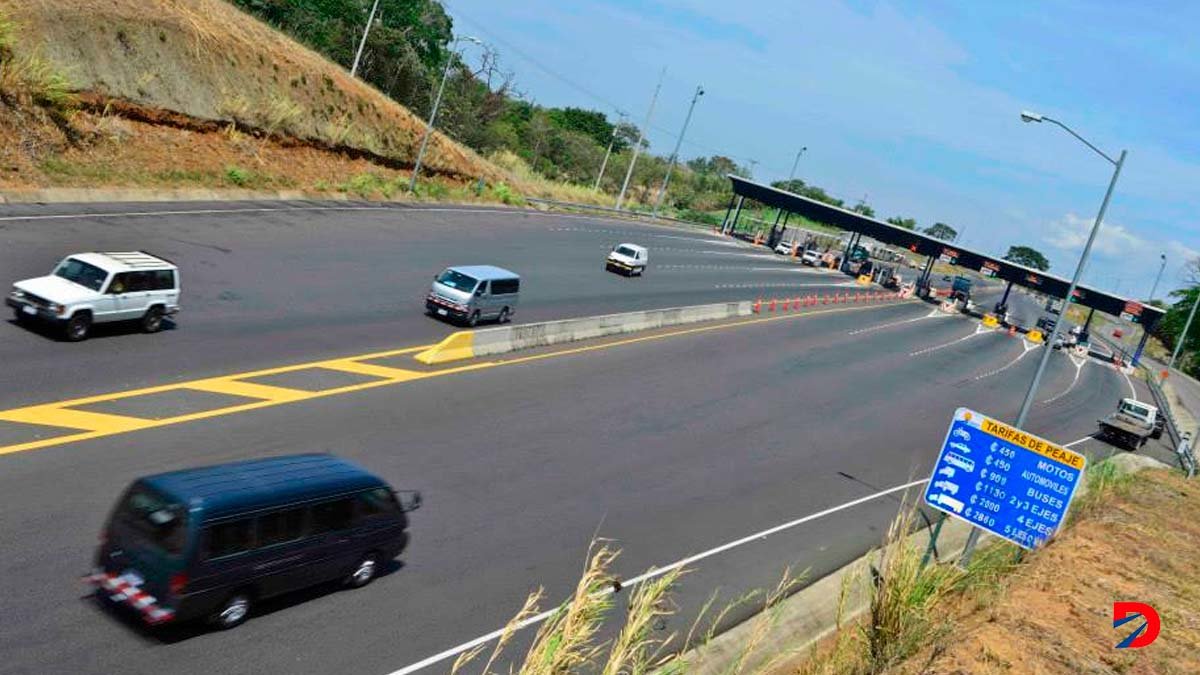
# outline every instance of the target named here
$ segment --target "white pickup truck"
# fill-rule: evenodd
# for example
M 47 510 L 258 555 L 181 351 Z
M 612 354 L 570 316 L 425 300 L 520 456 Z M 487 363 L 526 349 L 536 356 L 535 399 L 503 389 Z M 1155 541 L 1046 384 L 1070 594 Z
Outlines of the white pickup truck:
M 1123 398 L 1116 411 L 1098 421 L 1100 437 L 1117 445 L 1124 446 L 1131 450 L 1135 450 L 1141 447 L 1151 438 L 1160 438 L 1163 432 L 1165 420 L 1156 407 L 1130 398 Z

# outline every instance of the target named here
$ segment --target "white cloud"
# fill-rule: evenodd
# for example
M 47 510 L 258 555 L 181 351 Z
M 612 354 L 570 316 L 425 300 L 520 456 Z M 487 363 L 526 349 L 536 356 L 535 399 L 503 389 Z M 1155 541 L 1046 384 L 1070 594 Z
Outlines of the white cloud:
M 1086 242 L 1094 223 L 1093 219 L 1080 216 L 1074 213 L 1068 213 L 1061 218 L 1049 224 L 1042 241 L 1054 247 L 1069 252 L 1081 251 Z M 1131 232 L 1122 225 L 1104 222 L 1092 249 L 1098 254 L 1112 257 L 1144 253 L 1152 246 L 1149 242 Z M 1188 248 L 1180 244 L 1181 248 Z

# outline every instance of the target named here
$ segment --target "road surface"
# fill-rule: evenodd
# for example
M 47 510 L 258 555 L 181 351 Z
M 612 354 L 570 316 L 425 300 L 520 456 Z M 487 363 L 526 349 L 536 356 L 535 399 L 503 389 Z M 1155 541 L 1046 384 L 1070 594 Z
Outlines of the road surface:
M 804 315 L 657 334 L 651 338 L 517 354 L 476 369 L 0 456 L 4 517 L 0 521 L 0 608 L 9 620 L 0 636 L 0 672 L 259 673 L 389 673 L 500 627 L 534 588 L 545 586 L 549 604 L 565 596 L 574 583 L 592 535 L 611 538 L 624 550 L 616 569 L 624 579 L 761 530 L 926 477 L 954 408 L 965 404 L 1004 420 L 1014 417 L 1040 350 L 1001 332 L 980 332 L 975 321 L 915 303 L 823 309 Z M 445 263 L 486 261 L 513 267 L 525 275 L 523 319 L 749 297 L 783 283 L 824 288 L 841 281 L 698 234 L 593 219 L 538 215 L 363 209 L 337 212 L 301 211 L 53 221 L 4 221 L 4 268 L 35 274 L 66 250 L 145 247 L 181 260 L 189 299 L 179 330 L 153 336 L 121 335 L 76 345 L 54 342 L 10 324 L 0 326 L 6 373 L 5 407 L 81 394 L 420 344 L 449 329 L 418 314 L 424 282 Z M 331 451 L 376 471 L 397 487 L 422 489 L 427 504 L 413 516 L 412 544 L 395 569 L 359 592 L 320 589 L 269 605 L 236 631 L 144 633 L 99 610 L 77 579 L 87 571 L 99 528 L 119 490 L 139 475 L 238 459 L 311 451 Z M 676 630 L 717 587 L 725 600 L 774 584 L 787 564 L 815 579 L 877 544 L 898 507 L 899 492 L 707 558 L 684 579 Z M 1099 457 L 1113 450 L 1087 438 L 1099 417 L 1135 384 L 1108 366 L 1054 354 L 1027 429 Z M 625 239 L 650 243 L 654 266 L 644 280 L 604 276 L 601 260 L 608 244 Z M 387 365 L 416 369 L 402 354 Z

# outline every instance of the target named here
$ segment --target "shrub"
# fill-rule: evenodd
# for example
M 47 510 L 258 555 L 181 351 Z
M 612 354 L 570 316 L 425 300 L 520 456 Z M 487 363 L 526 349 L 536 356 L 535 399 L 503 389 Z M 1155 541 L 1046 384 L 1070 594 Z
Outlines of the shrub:
M 226 179 L 231 183 L 240 187 L 245 187 L 251 182 L 252 174 L 247 170 L 234 165 L 226 166 L 225 175 Z

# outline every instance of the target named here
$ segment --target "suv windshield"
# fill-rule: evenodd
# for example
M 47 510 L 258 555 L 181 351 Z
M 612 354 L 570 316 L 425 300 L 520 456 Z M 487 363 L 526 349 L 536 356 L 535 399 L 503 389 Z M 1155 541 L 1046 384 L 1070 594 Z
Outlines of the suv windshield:
M 158 493 L 143 485 L 135 485 L 127 493 L 113 515 L 113 523 L 118 525 L 123 533 L 127 533 L 144 544 L 163 551 L 171 555 L 177 555 L 182 551 L 187 531 L 186 523 L 187 513 L 184 505 L 170 501 Z
M 100 268 L 73 258 L 67 258 L 54 270 L 54 275 L 95 291 L 99 291 L 107 276 L 106 272 Z
M 476 279 L 452 269 L 447 269 L 437 277 L 436 281 L 441 284 L 464 292 L 471 292 L 478 283 Z

